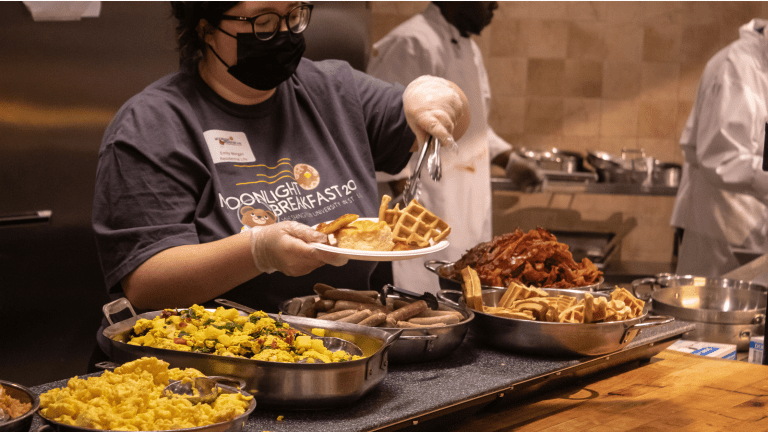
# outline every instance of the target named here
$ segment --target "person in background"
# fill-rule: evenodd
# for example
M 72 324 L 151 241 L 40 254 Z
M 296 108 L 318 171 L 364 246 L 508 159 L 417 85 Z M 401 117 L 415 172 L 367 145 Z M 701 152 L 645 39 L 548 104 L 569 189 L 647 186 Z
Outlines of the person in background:
M 461 89 L 446 79 L 422 75 L 403 86 L 390 84 L 357 71 L 341 60 L 314 62 L 301 57 L 306 46 L 302 33 L 309 25 L 312 6 L 302 2 L 172 2 L 181 59 L 181 69 L 155 82 L 124 104 L 108 127 L 100 149 L 92 220 L 101 264 L 110 296 L 124 295 L 138 310 L 186 307 L 196 303 L 214 307 L 212 300 L 220 296 L 267 312 L 277 312 L 280 301 L 312 294 L 314 283 L 365 290 L 375 263 L 351 260 L 313 248 L 310 244 L 328 239 L 310 227 L 352 212 L 366 218 L 378 216 L 379 202 L 374 171 L 398 172 L 405 166 L 415 145 L 431 133 L 447 145 L 464 134 L 469 122 L 467 99 Z
M 423 258 L 392 262 L 393 281 L 396 286 L 418 292 L 435 291 L 439 288 L 434 275 L 423 267 L 427 260 L 457 261 L 466 250 L 482 242 L 491 240 L 492 234 L 491 220 L 492 216 L 490 176 L 491 160 L 495 157 L 503 159 L 509 173 L 518 175 L 517 182 L 523 189 L 541 183 L 541 177 L 536 170 L 511 152 L 511 146 L 496 134 L 488 125 L 491 91 L 479 46 L 469 36 L 480 34 L 491 22 L 497 2 L 475 2 L 431 2 L 423 12 L 402 23 L 374 45 L 367 69 L 368 74 L 392 83 L 407 83 L 419 76 L 427 74 L 442 77 L 456 83 L 468 97 L 472 121 L 468 131 L 459 142 L 459 152 L 441 151 L 443 175 L 439 182 L 432 181 L 424 169 L 418 201 L 452 227 L 448 248 Z M 406 169 L 394 176 L 377 173 L 378 181 L 393 184 L 409 176 L 418 158 L 414 156 Z M 400 191 L 395 185 L 392 193 L 397 196 Z
M 755 19 L 739 28 L 740 38 L 723 49 L 710 59 L 705 68 L 699 83 L 696 100 L 681 136 L 680 144 L 685 155 L 685 164 L 670 224 L 683 232 L 678 256 L 677 274 L 717 277 L 741 265 L 737 259 L 739 253 L 760 254 L 768 253 L 768 174 L 762 170 L 766 133 L 768 90 L 768 39 L 765 20 Z M 759 278 L 759 283 L 768 284 L 768 268 L 767 273 Z

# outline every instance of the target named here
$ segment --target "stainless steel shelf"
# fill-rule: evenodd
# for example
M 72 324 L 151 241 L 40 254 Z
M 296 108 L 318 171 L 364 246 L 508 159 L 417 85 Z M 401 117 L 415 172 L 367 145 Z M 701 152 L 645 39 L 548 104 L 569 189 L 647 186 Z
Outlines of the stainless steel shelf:
M 554 193 L 577 194 L 600 194 L 623 195 L 658 196 L 675 196 L 677 192 L 677 187 L 661 186 L 656 186 L 644 187 L 639 184 L 621 183 L 607 183 L 568 181 L 552 181 L 546 180 L 540 189 L 529 193 Z M 496 177 L 491 179 L 492 190 L 497 191 L 515 191 L 526 192 L 521 190 L 509 179 Z

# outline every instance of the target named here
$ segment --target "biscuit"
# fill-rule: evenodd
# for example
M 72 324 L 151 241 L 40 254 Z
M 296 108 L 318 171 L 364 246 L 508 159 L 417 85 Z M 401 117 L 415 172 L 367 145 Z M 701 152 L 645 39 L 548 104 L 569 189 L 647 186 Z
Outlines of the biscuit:
M 367 220 L 361 220 L 352 222 L 352 223 L 338 230 L 335 234 L 338 247 L 357 250 L 372 251 L 391 251 L 395 245 L 392 239 L 392 233 L 389 227 L 383 222 L 375 222 Z

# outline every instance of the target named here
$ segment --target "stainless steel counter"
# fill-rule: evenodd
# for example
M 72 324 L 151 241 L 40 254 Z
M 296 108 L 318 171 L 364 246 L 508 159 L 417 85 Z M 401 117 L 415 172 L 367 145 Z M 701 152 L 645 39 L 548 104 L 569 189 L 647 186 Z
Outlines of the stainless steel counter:
M 639 184 L 623 183 L 608 183 L 569 181 L 553 181 L 547 180 L 537 192 L 544 193 L 587 194 L 639 195 L 650 196 L 675 196 L 677 192 L 677 187 L 659 186 L 654 185 L 646 187 Z M 491 179 L 492 191 L 521 191 L 510 179 L 494 177 Z

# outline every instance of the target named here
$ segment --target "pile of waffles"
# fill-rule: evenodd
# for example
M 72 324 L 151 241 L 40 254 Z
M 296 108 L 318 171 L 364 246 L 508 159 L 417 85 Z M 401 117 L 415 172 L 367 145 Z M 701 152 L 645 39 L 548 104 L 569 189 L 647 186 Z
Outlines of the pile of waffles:
M 378 222 L 366 220 L 357 220 L 359 215 L 351 214 L 346 214 L 331 222 L 318 224 L 316 230 L 329 235 L 329 243 L 336 246 L 351 249 L 375 251 L 403 251 L 429 247 L 437 244 L 446 238 L 450 234 L 451 228 L 447 223 L 428 210 L 414 199 L 402 210 L 399 203 L 389 209 L 390 196 L 384 195 L 381 202 Z
M 642 316 L 645 303 L 637 298 L 624 288 L 617 287 L 610 295 L 610 300 L 603 296 L 594 296 L 588 292 L 584 292 L 584 299 L 578 300 L 574 297 L 564 295 L 550 296 L 548 292 L 539 288 L 526 286 L 516 282 L 511 283 L 499 301 L 497 306 L 484 306 L 482 297 L 480 281 L 475 270 L 467 266 L 462 272 L 463 281 L 462 285 L 465 301 L 468 307 L 486 313 L 507 318 L 564 323 L 594 323 L 627 320 Z

